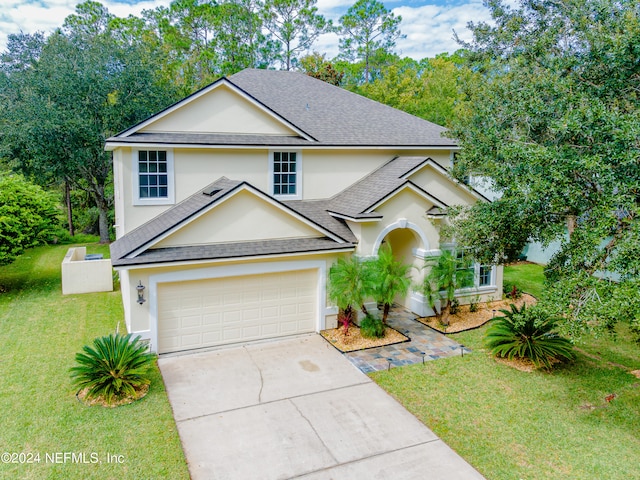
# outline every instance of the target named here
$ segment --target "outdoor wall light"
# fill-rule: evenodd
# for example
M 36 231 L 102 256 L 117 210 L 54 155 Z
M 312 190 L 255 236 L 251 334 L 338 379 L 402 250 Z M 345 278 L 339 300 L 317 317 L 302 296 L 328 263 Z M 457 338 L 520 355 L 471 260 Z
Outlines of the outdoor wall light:
M 144 297 L 144 293 L 145 287 L 139 280 L 139 284 L 136 288 L 138 296 L 137 302 L 141 305 L 146 301 Z

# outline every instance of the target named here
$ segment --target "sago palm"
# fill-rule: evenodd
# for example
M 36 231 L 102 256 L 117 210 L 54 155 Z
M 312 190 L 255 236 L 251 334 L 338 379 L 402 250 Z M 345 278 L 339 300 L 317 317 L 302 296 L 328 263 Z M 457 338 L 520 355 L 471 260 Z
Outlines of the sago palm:
M 148 352 L 146 345 L 141 342 L 139 336 L 131 341 L 131 334 L 124 335 L 116 334 L 96 338 L 92 346 L 83 346 L 83 353 L 78 353 L 75 358 L 78 365 L 70 369 L 73 384 L 80 390 L 87 389 L 87 398 L 102 397 L 109 404 L 118 399 L 127 396 L 134 396 L 137 389 L 150 383 L 148 372 L 155 359 L 155 355 Z
M 520 309 L 512 303 L 509 310 L 500 310 L 505 316 L 495 318 L 486 333 L 485 342 L 493 355 L 510 359 L 516 358 L 525 358 L 530 360 L 538 367 L 551 368 L 553 360 L 570 360 L 575 357 L 571 342 L 555 333 L 557 320 L 534 308 L 527 310 L 524 304 Z

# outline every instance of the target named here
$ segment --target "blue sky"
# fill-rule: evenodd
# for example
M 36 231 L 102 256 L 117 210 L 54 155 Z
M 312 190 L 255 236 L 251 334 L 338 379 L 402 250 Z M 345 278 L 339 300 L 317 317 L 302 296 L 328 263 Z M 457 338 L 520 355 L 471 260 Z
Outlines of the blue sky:
M 383 2 L 388 9 L 403 17 L 401 31 L 407 37 L 397 42 L 397 53 L 417 59 L 434 56 L 439 53 L 455 51 L 458 47 L 453 38 L 453 29 L 464 39 L 468 39 L 469 35 L 466 26 L 469 21 L 489 20 L 488 10 L 483 6 L 482 0 L 387 0 Z M 79 0 L 0 0 L 0 51 L 5 50 L 7 35 L 22 31 L 26 33 L 41 31 L 48 33 L 62 24 L 65 17 L 73 12 Z M 114 15 L 125 17 L 130 14 L 138 15 L 143 10 L 169 4 L 171 0 L 105 0 L 101 1 Z M 356 1 L 332 0 L 318 0 L 317 5 L 320 13 L 335 21 Z M 325 52 L 330 59 L 338 53 L 338 43 L 336 35 L 326 35 L 320 38 L 313 50 Z

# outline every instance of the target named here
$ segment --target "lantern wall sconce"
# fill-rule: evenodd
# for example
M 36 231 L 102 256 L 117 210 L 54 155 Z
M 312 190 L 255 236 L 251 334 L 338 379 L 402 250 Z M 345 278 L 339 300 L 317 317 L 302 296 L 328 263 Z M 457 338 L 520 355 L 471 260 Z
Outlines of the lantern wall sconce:
M 144 297 L 144 291 L 146 287 L 139 281 L 139 283 L 136 287 L 138 297 L 137 302 L 141 305 L 146 301 Z

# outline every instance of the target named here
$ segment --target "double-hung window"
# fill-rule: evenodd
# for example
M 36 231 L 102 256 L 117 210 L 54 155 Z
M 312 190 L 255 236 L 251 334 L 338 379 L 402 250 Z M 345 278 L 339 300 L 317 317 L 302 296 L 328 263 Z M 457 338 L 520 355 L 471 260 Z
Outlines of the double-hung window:
M 456 250 L 456 256 L 459 263 L 457 270 L 467 270 L 471 271 L 473 280 L 472 284 L 466 286 L 466 288 L 472 287 L 476 288 L 487 287 L 495 286 L 494 271 L 494 267 L 490 265 L 485 265 L 478 263 L 471 263 L 469 259 L 465 257 L 465 250 Z
M 492 284 L 492 277 L 493 267 L 488 265 L 478 265 L 478 287 L 491 286 Z
M 301 198 L 300 183 L 301 178 L 300 159 L 300 153 L 293 151 L 276 151 L 271 152 L 270 179 L 272 194 L 275 196 L 280 196 L 288 198 Z
M 173 159 L 171 150 L 136 150 L 134 153 L 134 161 L 136 174 L 134 187 L 135 191 L 134 203 L 139 205 L 150 204 L 169 204 L 173 203 Z

